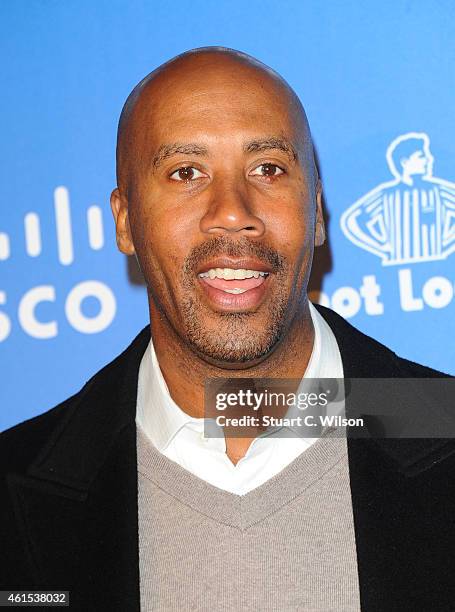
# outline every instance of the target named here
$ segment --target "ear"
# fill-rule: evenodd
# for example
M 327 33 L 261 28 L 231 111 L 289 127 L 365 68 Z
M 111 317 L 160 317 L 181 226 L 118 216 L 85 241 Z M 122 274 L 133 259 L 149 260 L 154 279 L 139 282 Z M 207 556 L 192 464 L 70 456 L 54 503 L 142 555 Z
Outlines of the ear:
M 116 239 L 119 250 L 126 255 L 133 255 L 135 252 L 128 215 L 128 203 L 125 197 L 121 195 L 119 189 L 117 188 L 111 193 L 110 203 L 116 227 Z
M 325 229 L 325 225 L 323 216 L 322 193 L 322 182 L 318 178 L 316 188 L 316 213 L 315 236 L 315 246 L 321 246 L 325 241 L 326 236 Z

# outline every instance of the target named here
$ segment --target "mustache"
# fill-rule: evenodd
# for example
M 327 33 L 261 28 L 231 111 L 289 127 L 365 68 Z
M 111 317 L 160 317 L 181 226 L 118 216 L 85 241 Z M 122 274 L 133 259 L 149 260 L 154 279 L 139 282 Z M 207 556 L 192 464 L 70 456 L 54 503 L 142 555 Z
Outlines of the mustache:
M 184 276 L 189 275 L 193 275 L 200 264 L 204 263 L 207 259 L 225 255 L 231 257 L 254 257 L 269 265 L 274 273 L 279 273 L 286 269 L 286 258 L 279 253 L 273 248 L 261 242 L 261 243 L 252 241 L 244 236 L 235 240 L 226 235 L 222 235 L 213 238 L 195 247 L 184 260 L 183 271 Z

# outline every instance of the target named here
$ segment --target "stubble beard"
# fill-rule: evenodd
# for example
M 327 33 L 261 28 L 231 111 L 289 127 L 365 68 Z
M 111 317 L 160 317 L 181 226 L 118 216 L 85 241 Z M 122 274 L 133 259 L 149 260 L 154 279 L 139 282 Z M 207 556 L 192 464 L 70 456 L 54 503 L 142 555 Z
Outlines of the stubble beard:
M 266 312 L 261 315 L 262 308 L 256 312 L 208 312 L 207 306 L 197 297 L 193 294 L 186 294 L 181 303 L 180 313 L 184 331 L 185 340 L 200 354 L 214 361 L 236 363 L 243 363 L 261 358 L 270 353 L 278 342 L 285 332 L 288 308 L 290 299 L 289 293 L 284 289 L 284 283 L 276 282 L 282 288 L 270 299 L 269 304 L 265 306 Z
M 165 310 L 160 303 L 159 295 L 164 293 L 164 283 L 159 281 L 148 287 L 163 287 L 162 291 L 150 291 L 159 309 L 186 345 L 208 361 L 234 364 L 257 360 L 270 353 L 286 332 L 293 300 L 294 287 L 296 279 L 290 279 L 291 273 L 288 260 L 271 247 L 242 238 L 233 242 L 228 236 L 219 236 L 194 249 L 185 260 L 180 278 L 180 285 L 183 291 L 178 301 L 179 318 L 180 322 L 177 326 L 171 323 Z M 197 285 L 198 280 L 195 271 L 200 263 L 210 258 L 221 254 L 236 257 L 252 255 L 269 264 L 274 278 L 270 279 L 273 283 L 270 296 L 259 308 L 256 312 L 222 312 L 212 310 L 201 297 Z

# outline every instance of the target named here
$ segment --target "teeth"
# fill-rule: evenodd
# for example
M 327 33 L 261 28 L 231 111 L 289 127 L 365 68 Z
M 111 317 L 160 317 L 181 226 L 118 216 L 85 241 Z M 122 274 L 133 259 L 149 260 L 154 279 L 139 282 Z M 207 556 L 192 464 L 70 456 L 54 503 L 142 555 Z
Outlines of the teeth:
M 226 280 L 242 280 L 248 278 L 259 278 L 259 276 L 267 277 L 269 273 L 255 270 L 239 269 L 223 268 L 225 269 L 218 268 L 212 269 L 198 275 L 202 278 L 207 277 L 211 279 L 218 278 Z
M 247 289 L 244 289 L 237 288 L 233 289 L 224 289 L 223 291 L 228 293 L 235 294 L 239 294 L 243 293 L 247 291 Z
M 249 278 L 249 271 L 239 270 L 234 270 L 234 279 L 238 279 Z

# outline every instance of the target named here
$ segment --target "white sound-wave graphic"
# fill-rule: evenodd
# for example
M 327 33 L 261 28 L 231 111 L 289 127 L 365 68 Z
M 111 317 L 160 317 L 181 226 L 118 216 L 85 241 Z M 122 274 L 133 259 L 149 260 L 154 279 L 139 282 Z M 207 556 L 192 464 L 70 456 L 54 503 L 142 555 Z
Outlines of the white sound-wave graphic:
M 10 244 L 9 237 L 8 235 L 4 233 L 0 233 L 0 260 L 5 260 L 9 258 L 10 256 Z
M 24 225 L 26 246 L 27 254 L 32 257 L 40 255 L 42 247 L 41 240 L 40 220 L 36 213 L 28 213 L 24 219 Z
M 70 265 L 74 260 L 73 237 L 69 193 L 67 188 L 59 185 L 54 192 L 54 207 L 56 227 L 56 234 L 59 260 L 62 265 Z M 38 257 L 42 251 L 42 242 L 40 220 L 39 216 L 34 212 L 28 212 L 24 218 L 24 225 L 25 247 L 27 254 L 31 257 Z M 91 205 L 87 211 L 87 222 L 89 246 L 94 250 L 101 250 L 104 245 L 104 232 L 102 210 L 98 205 Z M 8 233 L 0 232 L 0 262 L 9 259 L 11 255 L 11 242 Z

